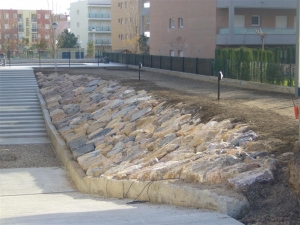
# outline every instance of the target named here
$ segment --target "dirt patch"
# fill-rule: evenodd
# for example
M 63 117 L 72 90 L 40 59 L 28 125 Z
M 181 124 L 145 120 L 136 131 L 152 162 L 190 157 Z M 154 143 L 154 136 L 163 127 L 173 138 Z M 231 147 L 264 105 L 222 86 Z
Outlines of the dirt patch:
M 272 183 L 260 184 L 256 184 L 243 191 L 251 205 L 251 212 L 240 221 L 246 224 L 300 224 L 300 208 L 299 201 L 294 191 L 289 182 L 290 173 L 288 165 L 292 160 L 292 155 L 286 157 L 281 155 L 284 153 L 292 152 L 295 141 L 297 141 L 299 132 L 298 121 L 294 119 L 293 110 L 292 95 L 241 89 L 230 87 L 222 87 L 221 92 L 221 100 L 217 101 L 216 85 L 214 84 L 178 78 L 157 73 L 146 72 L 142 72 L 141 81 L 138 80 L 138 71 L 93 69 L 79 68 L 74 69 L 64 68 L 59 68 L 59 74 L 67 73 L 71 75 L 87 74 L 107 80 L 117 80 L 121 85 L 134 87 L 137 90 L 146 90 L 152 95 L 170 104 L 175 105 L 180 102 L 184 103 L 184 109 L 200 119 L 204 123 L 213 119 L 218 121 L 229 118 L 234 122 L 239 122 L 247 124 L 249 128 L 258 134 L 261 145 L 253 146 L 251 151 L 265 151 L 271 156 L 278 160 L 275 173 L 275 178 Z M 42 72 L 46 74 L 54 72 L 53 69 L 37 68 L 35 72 Z

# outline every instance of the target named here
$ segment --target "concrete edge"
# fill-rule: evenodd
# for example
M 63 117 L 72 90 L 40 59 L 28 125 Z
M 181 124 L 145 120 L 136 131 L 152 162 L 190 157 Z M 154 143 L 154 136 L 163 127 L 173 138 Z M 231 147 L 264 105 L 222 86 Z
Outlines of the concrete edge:
M 276 85 L 254 82 L 224 78 L 221 82 L 221 87 L 222 85 L 241 88 L 252 89 L 256 90 L 274 92 L 283 93 L 290 94 L 288 93 L 295 94 L 295 87 L 289 87 L 277 85 Z M 208 82 L 212 83 L 217 84 L 218 81 L 216 76 L 210 76 L 188 73 L 173 71 L 166 70 L 153 68 L 143 67 L 142 70 L 145 71 L 160 73 L 177 77 L 182 78 L 200 81 Z M 129 68 L 137 69 L 140 67 L 136 66 L 128 65 Z
M 126 180 L 116 180 L 103 177 L 96 178 L 87 176 L 77 162 L 73 158 L 71 153 L 66 144 L 52 123 L 44 100 L 38 89 L 37 94 L 40 102 L 45 121 L 47 132 L 54 148 L 59 158 L 63 164 L 80 191 L 85 193 L 96 194 L 107 197 L 137 199 L 143 201 L 149 201 L 153 203 L 165 204 L 199 208 L 217 211 L 225 214 L 236 219 L 241 218 L 249 212 L 250 206 L 248 201 L 244 196 L 232 197 L 218 194 L 212 190 L 203 190 L 187 186 L 177 185 L 169 181 L 157 181 L 153 182 Z

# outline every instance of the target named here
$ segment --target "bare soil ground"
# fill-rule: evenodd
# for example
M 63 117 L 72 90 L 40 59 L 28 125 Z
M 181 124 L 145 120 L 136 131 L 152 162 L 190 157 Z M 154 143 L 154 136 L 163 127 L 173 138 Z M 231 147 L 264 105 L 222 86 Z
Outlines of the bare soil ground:
M 255 131 L 259 136 L 259 140 L 264 143 L 263 147 L 251 149 L 253 151 L 266 151 L 269 155 L 278 159 L 274 182 L 265 184 L 256 184 L 243 191 L 251 205 L 251 212 L 240 221 L 245 224 L 272 224 L 295 225 L 300 223 L 300 202 L 288 181 L 289 177 L 289 173 L 288 164 L 293 156 L 283 156 L 282 154 L 288 152 L 293 152 L 294 144 L 298 139 L 299 129 L 299 122 L 294 118 L 292 98 L 297 103 L 295 97 L 291 94 L 286 94 L 243 89 L 232 87 L 221 87 L 221 100 L 217 101 L 217 85 L 209 83 L 179 78 L 158 73 L 148 72 L 143 71 L 141 75 L 141 81 L 138 80 L 138 70 L 109 70 L 94 68 L 59 68 L 58 73 L 61 74 L 67 73 L 71 75 L 82 75 L 86 74 L 108 80 L 115 80 L 125 86 L 129 86 L 133 87 L 137 90 L 146 90 L 152 95 L 171 104 L 175 104 L 183 102 L 187 111 L 199 116 L 203 122 L 207 122 L 213 119 L 217 120 L 230 119 L 236 122 L 241 122 L 247 124 L 251 130 Z M 46 74 L 54 72 L 52 68 L 36 68 L 35 72 L 42 72 Z

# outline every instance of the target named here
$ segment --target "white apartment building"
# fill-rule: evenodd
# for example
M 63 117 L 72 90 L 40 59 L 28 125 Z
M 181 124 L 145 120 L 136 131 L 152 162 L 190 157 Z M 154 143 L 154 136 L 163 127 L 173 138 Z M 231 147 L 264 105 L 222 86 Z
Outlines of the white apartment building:
M 111 0 L 79 0 L 76 2 L 71 3 L 70 12 L 70 26 L 71 32 L 76 35 L 81 44 L 81 48 L 85 49 L 86 52 L 89 41 L 95 41 L 96 54 L 98 49 L 107 51 L 111 51 Z M 92 29 L 95 28 L 95 31 Z M 84 53 L 87 54 L 87 52 Z

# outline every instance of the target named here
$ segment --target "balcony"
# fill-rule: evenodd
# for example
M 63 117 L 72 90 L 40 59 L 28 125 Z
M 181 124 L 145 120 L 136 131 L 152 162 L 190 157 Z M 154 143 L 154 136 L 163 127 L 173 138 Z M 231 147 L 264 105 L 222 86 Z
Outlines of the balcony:
M 281 9 L 296 9 L 297 7 L 297 0 L 284 0 L 284 5 L 282 0 L 274 0 L 270 1 L 254 0 L 217 0 L 217 8 L 228 8 L 232 7 L 237 8 L 262 8 Z
M 89 19 L 106 20 L 111 20 L 111 15 L 108 13 L 89 13 L 88 16 Z
M 265 45 L 296 45 L 296 29 L 292 28 L 238 28 L 236 27 L 233 29 L 234 33 L 230 36 L 229 32 L 229 28 L 223 28 L 219 29 L 219 33 L 217 34 L 216 43 L 218 45 L 261 45 L 261 40 L 260 36 L 256 33 L 256 29 L 260 29 L 267 34 L 267 37 L 264 39 Z
M 36 33 L 37 31 L 37 29 L 32 28 L 32 32 Z
M 296 33 L 296 29 L 292 28 L 243 28 L 235 27 L 234 30 L 234 34 L 237 35 L 245 35 L 256 34 L 256 30 L 259 29 L 263 30 L 262 31 L 262 32 L 266 32 L 269 35 L 295 35 Z M 219 30 L 219 34 L 224 34 L 228 35 L 229 33 L 229 28 L 220 28 Z
M 89 26 L 88 29 L 89 32 L 92 32 L 92 29 L 93 27 L 96 28 L 96 32 L 94 33 L 111 33 L 111 27 L 109 26 Z
M 95 45 L 107 46 L 111 46 L 111 40 L 107 39 L 96 39 L 95 41 Z M 90 42 L 94 40 L 90 39 L 89 42 Z

